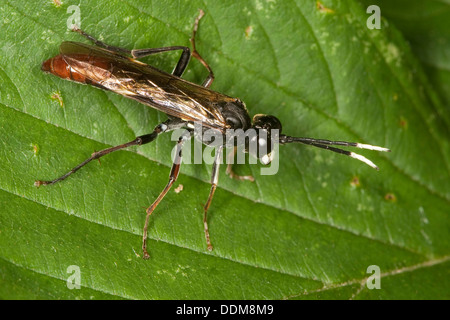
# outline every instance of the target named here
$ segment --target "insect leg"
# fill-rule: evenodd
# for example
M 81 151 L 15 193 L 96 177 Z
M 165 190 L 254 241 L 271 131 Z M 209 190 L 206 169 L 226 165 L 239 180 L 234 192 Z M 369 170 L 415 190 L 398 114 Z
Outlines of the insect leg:
M 183 50 L 180 58 L 173 72 L 172 73 L 180 78 L 187 66 L 190 59 L 191 54 L 189 48 L 184 46 L 176 46 L 156 48 L 140 49 L 129 50 L 124 48 L 109 45 L 95 38 L 79 28 L 75 27 L 73 31 L 77 32 L 98 46 L 102 47 L 111 51 L 118 53 L 124 53 L 130 55 L 136 59 L 142 58 L 149 55 L 164 52 L 178 50 Z
M 184 135 L 179 138 L 176 146 L 176 150 L 175 157 L 169 177 L 169 181 L 163 190 L 157 198 L 149 208 L 147 208 L 146 213 L 147 213 L 144 227 L 143 232 L 143 242 L 142 246 L 143 252 L 143 258 L 147 259 L 150 257 L 147 251 L 147 235 L 149 219 L 154 210 L 170 189 L 176 180 L 178 176 L 181 163 L 182 153 L 182 146 L 185 140 L 186 140 L 191 136 Z
M 203 86 L 209 88 L 211 85 L 215 77 L 213 72 L 211 68 L 208 64 L 201 56 L 196 49 L 195 41 L 195 37 L 198 29 L 198 25 L 200 20 L 204 15 L 204 11 L 200 10 L 199 14 L 195 21 L 191 39 L 190 40 L 193 49 L 192 52 L 192 56 L 201 62 L 209 72 L 208 76 L 204 81 L 202 85 Z
M 183 51 L 177 64 L 172 73 L 172 74 L 176 76 L 181 77 L 186 68 L 188 64 L 190 59 L 191 53 L 189 48 L 184 46 L 171 46 L 169 47 L 154 48 L 144 49 L 137 49 L 131 50 L 131 54 L 134 58 L 138 59 L 149 55 L 158 53 L 163 52 L 178 50 L 183 50 Z
M 155 48 L 145 49 L 141 49 L 131 50 L 131 54 L 134 58 L 138 59 L 152 54 L 176 50 L 183 50 L 180 58 L 172 74 L 176 76 L 181 77 L 187 66 L 191 56 L 191 52 L 188 47 L 180 46 L 173 46 L 169 47 Z M 197 51 L 195 44 L 195 37 L 200 19 L 203 17 L 204 13 L 201 9 L 199 15 L 195 21 L 192 36 L 190 40 L 193 48 L 192 56 L 197 59 L 206 67 L 209 72 L 208 76 L 201 86 L 210 87 L 214 79 L 214 74 L 210 67 Z
M 176 50 L 183 50 L 180 58 L 172 74 L 176 76 L 181 77 L 187 66 L 189 62 L 191 56 L 191 52 L 189 48 L 184 46 L 172 46 L 170 47 L 155 48 L 143 49 L 139 49 L 131 50 L 131 54 L 134 58 L 138 59 L 152 54 Z M 201 9 L 199 15 L 195 21 L 192 36 L 190 40 L 193 48 L 192 56 L 197 59 L 206 67 L 209 72 L 207 79 L 203 82 L 202 86 L 209 87 L 212 83 L 214 79 L 214 74 L 210 67 L 197 51 L 195 44 L 195 36 L 198 28 L 199 20 L 203 17 L 204 13 Z
M 212 201 L 213 196 L 217 186 L 219 175 L 219 169 L 221 161 L 223 146 L 217 148 L 212 170 L 211 183 L 211 187 L 208 199 L 204 207 L 204 215 L 203 219 L 205 236 L 208 250 L 212 251 L 213 248 L 211 244 L 207 221 L 207 212 L 209 208 Z
M 108 148 L 94 153 L 87 159 L 75 167 L 65 174 L 53 180 L 49 181 L 45 181 L 39 180 L 35 181 L 35 186 L 38 187 L 42 185 L 49 185 L 54 184 L 65 179 L 93 160 L 98 159 L 103 156 L 113 152 L 119 150 L 126 148 L 130 146 L 147 144 L 151 142 L 156 139 L 158 135 L 168 130 L 172 129 L 173 126 L 171 122 L 173 120 L 169 120 L 164 123 L 157 125 L 152 133 L 140 136 L 135 139 L 134 140 L 124 144 Z
M 126 49 L 121 47 L 111 46 L 99 40 L 82 30 L 77 27 L 75 27 L 71 30 L 78 33 L 86 38 L 98 46 L 117 53 L 123 53 L 131 55 L 131 50 Z
M 226 174 L 230 176 L 231 178 L 242 181 L 244 180 L 248 180 L 254 182 L 254 177 L 250 175 L 242 176 L 237 174 L 233 171 L 233 167 L 234 161 L 231 160 L 234 159 L 235 152 L 236 153 L 237 148 L 236 145 L 233 149 L 233 151 L 229 153 L 228 158 L 226 172 Z

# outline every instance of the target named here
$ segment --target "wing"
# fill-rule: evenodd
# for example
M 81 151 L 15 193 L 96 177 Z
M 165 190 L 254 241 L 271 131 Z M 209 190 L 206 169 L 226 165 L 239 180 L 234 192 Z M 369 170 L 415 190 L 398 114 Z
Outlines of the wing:
M 169 115 L 186 121 L 201 122 L 205 126 L 223 131 L 228 127 L 222 114 L 217 102 L 233 101 L 235 99 L 187 81 L 138 61 L 102 48 L 75 42 L 63 42 L 60 47 L 60 53 L 66 63 L 76 72 L 80 74 L 88 80 L 87 82 L 100 88 L 112 91 L 150 106 Z

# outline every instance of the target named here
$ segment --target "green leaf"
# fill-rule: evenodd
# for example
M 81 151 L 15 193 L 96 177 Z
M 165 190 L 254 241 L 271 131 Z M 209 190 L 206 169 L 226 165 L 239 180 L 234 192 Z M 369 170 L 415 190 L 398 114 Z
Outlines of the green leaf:
M 82 1 L 44 2 L 34 1 L 4 1 L 0 7 L 0 257 L 1 278 L 0 294 L 1 298 L 49 299 L 340 299 L 449 298 L 449 228 L 450 174 L 448 122 L 442 114 L 444 109 L 401 33 L 384 19 L 381 30 L 368 30 L 366 8 L 354 1 L 255 1 L 187 2 Z M 35 188 L 35 179 L 54 179 L 87 158 L 93 151 L 124 143 L 153 130 L 154 126 L 166 119 L 164 114 L 113 93 L 67 81 L 40 72 L 41 62 L 57 54 L 59 43 L 66 40 L 86 41 L 67 29 L 69 5 L 79 6 L 82 29 L 109 44 L 133 49 L 187 44 L 199 7 L 205 11 L 197 36 L 198 50 L 211 65 L 216 77 L 212 89 L 244 100 L 251 115 L 262 113 L 274 114 L 282 121 L 284 134 L 360 142 L 389 147 L 393 153 L 361 152 L 381 167 L 379 172 L 347 157 L 302 145 L 281 146 L 278 174 L 263 176 L 259 165 L 243 165 L 236 168 L 238 173 L 254 175 L 256 182 L 240 182 L 225 176 L 225 165 L 207 218 L 214 251 L 207 252 L 203 229 L 203 207 L 210 189 L 210 165 L 183 165 L 175 186 L 184 185 L 181 192 L 170 191 L 155 211 L 150 222 L 149 241 L 150 260 L 142 260 L 141 245 L 145 210 L 167 184 L 174 138 L 163 134 L 155 143 L 111 154 L 90 164 L 66 180 L 52 186 Z M 165 53 L 143 60 L 170 72 L 179 54 Z M 200 84 L 208 72 L 194 59 L 184 77 Z M 68 266 L 79 266 L 81 289 L 67 289 Z M 368 289 L 366 282 L 372 274 L 366 271 L 371 264 L 380 268 L 381 289 Z
M 409 42 L 414 53 L 420 61 L 433 87 L 439 94 L 447 108 L 440 110 L 440 116 L 445 117 L 448 125 L 450 121 L 448 110 L 450 106 L 450 3 L 448 0 L 436 1 L 414 1 L 400 0 L 396 1 L 382 0 L 373 1 L 371 0 L 359 0 L 366 5 L 376 4 L 382 8 L 381 14 L 385 17 L 401 31 Z

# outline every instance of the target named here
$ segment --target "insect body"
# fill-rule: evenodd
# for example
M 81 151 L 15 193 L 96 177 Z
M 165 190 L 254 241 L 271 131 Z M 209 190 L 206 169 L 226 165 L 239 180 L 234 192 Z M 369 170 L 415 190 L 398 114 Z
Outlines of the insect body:
M 195 46 L 195 36 L 200 18 L 204 15 L 202 10 L 195 22 L 191 42 L 193 49 L 192 54 L 188 47 L 179 46 L 145 49 L 131 50 L 110 46 L 77 29 L 74 30 L 94 42 L 95 46 L 74 42 L 63 42 L 60 47 L 60 54 L 42 63 L 42 70 L 53 74 L 61 78 L 92 85 L 101 89 L 112 91 L 145 104 L 167 114 L 168 120 L 156 126 L 152 132 L 138 137 L 127 143 L 95 152 L 87 159 L 59 178 L 49 181 L 35 181 L 36 186 L 53 184 L 65 179 L 91 161 L 110 153 L 134 145 L 140 145 L 152 142 L 162 133 L 184 128 L 186 133 L 181 136 L 177 142 L 175 157 L 169 177 L 169 182 L 151 206 L 148 208 L 143 233 L 143 256 L 146 260 L 149 256 L 146 242 L 149 217 L 177 179 L 181 162 L 181 151 L 183 142 L 195 135 L 194 123 L 201 123 L 203 130 L 210 130 L 225 137 L 227 130 L 244 130 L 253 129 L 258 134 L 253 141 L 260 145 L 272 145 L 272 132 L 281 131 L 281 123 L 275 116 L 257 114 L 251 120 L 244 103 L 240 100 L 214 91 L 209 88 L 215 77 L 210 67 L 197 52 Z M 390 151 L 385 148 L 365 144 L 288 136 L 280 133 L 278 143 L 283 144 L 296 142 L 326 149 L 352 157 L 378 169 L 371 161 L 358 154 L 334 147 L 335 146 L 348 146 L 380 151 Z M 149 55 L 174 50 L 183 50 L 172 75 L 136 60 Z M 206 216 L 218 182 L 218 173 L 223 148 L 229 146 L 231 141 L 226 139 L 224 143 L 217 146 L 212 172 L 210 193 L 204 208 L 203 218 L 205 235 L 208 250 L 212 250 Z M 181 77 L 192 55 L 208 69 L 209 74 L 203 84 L 199 85 L 183 80 Z M 265 152 L 254 154 L 267 164 L 271 161 L 271 146 Z M 205 144 L 211 144 L 211 140 L 200 134 L 201 141 Z M 249 151 L 248 145 L 250 141 L 246 140 L 245 150 Z M 243 179 L 252 179 L 252 177 L 234 176 Z M 235 139 L 230 145 L 235 146 Z

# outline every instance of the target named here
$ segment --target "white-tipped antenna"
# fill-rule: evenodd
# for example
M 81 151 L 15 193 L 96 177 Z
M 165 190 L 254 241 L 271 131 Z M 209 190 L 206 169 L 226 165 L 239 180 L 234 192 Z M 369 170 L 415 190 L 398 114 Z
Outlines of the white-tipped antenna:
M 385 152 L 390 152 L 391 150 L 387 148 L 376 146 L 371 145 L 367 144 L 356 143 L 355 147 L 363 149 L 378 151 Z
M 350 152 L 349 156 L 353 158 L 361 161 L 365 163 L 373 168 L 377 170 L 379 170 L 379 169 L 372 161 L 361 155 L 357 154 L 353 152 Z
M 294 137 L 287 136 L 281 135 L 279 140 L 280 144 L 283 144 L 296 142 L 314 146 L 332 151 L 338 153 L 343 154 L 363 162 L 373 168 L 379 171 L 379 169 L 372 161 L 361 155 L 356 153 L 344 150 L 330 146 L 333 145 L 355 147 L 363 149 L 385 152 L 390 152 L 391 150 L 387 148 L 365 144 L 351 142 L 339 141 L 334 141 L 319 139 L 310 138 Z

